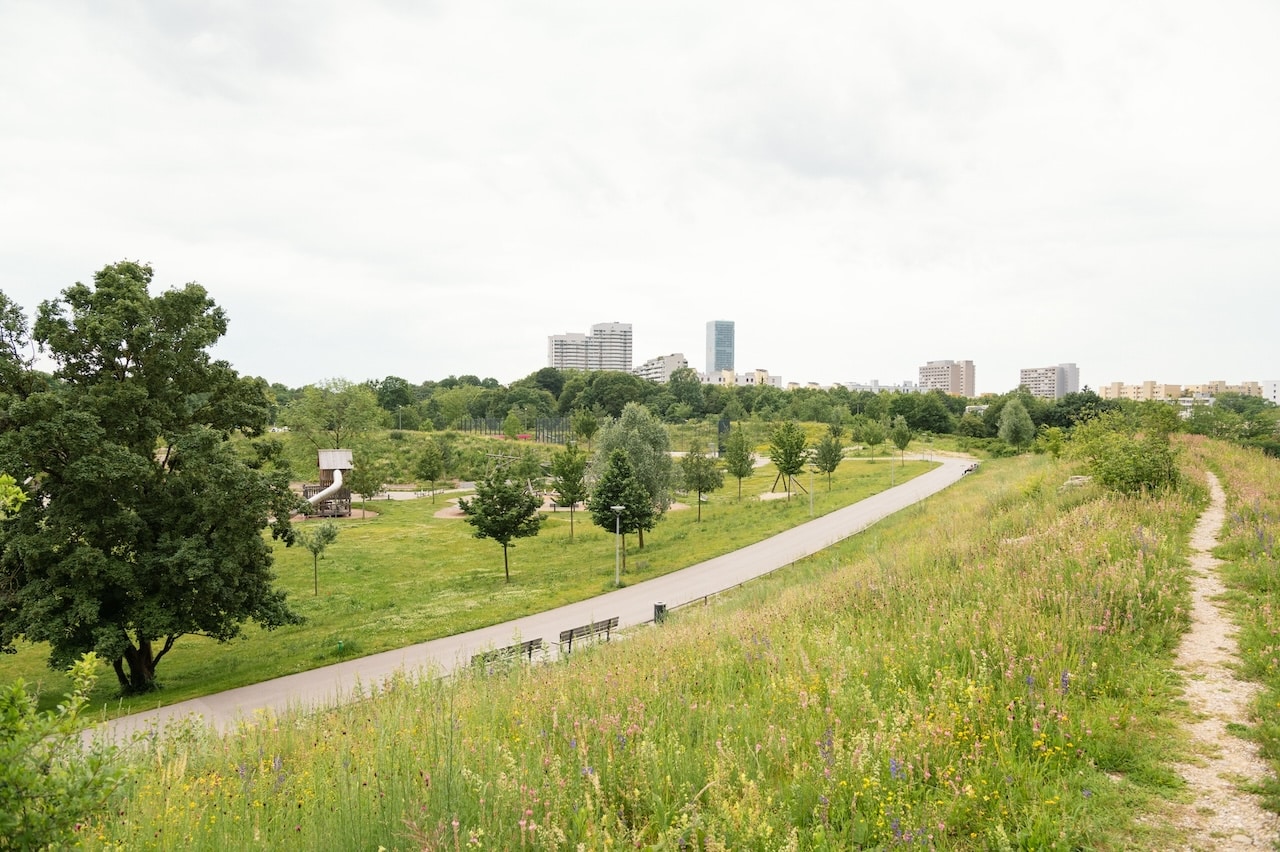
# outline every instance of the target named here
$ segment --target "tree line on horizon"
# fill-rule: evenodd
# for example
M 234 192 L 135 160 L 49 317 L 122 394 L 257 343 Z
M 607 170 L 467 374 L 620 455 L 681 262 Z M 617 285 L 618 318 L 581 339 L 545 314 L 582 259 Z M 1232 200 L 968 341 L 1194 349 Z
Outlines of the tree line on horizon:
M 398 376 L 355 383 L 339 379 L 295 389 L 272 383 L 277 422 L 285 423 L 284 411 L 317 389 L 325 391 L 355 387 L 366 389 L 364 405 L 379 414 L 383 428 L 434 431 L 453 429 L 467 420 L 503 421 L 505 431 L 530 432 L 538 419 L 567 418 L 585 410 L 600 420 L 619 417 L 628 403 L 641 404 L 666 424 L 713 420 L 778 422 L 788 420 L 845 426 L 856 436 L 859 425 L 872 420 L 889 426 L 900 416 L 915 434 L 953 435 L 978 441 L 999 439 L 1003 408 L 1014 399 L 1025 409 L 1035 430 L 1050 428 L 1069 429 L 1079 421 L 1109 411 L 1135 411 L 1146 405 L 1168 405 L 1104 399 L 1089 388 L 1052 400 L 1034 396 L 1022 387 L 1000 394 L 974 398 L 952 396 L 943 392 L 852 391 L 844 387 L 783 389 L 771 386 L 729 387 L 703 384 L 691 367 L 676 371 L 668 383 L 656 383 L 625 372 L 564 370 L 547 366 L 505 386 L 495 379 L 464 375 L 414 384 Z M 1273 455 L 1280 455 L 1280 409 L 1265 399 L 1232 393 L 1220 395 L 1213 404 L 1196 406 L 1182 426 L 1185 431 L 1256 446 Z

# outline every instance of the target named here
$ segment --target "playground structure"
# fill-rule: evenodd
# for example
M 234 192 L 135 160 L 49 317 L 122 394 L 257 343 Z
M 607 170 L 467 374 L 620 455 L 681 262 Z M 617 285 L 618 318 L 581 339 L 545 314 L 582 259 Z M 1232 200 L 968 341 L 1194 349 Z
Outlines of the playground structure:
M 353 470 L 353 454 L 351 450 L 341 449 L 331 449 L 318 452 L 319 484 L 307 484 L 303 486 L 303 496 L 313 507 L 307 514 L 325 517 L 346 517 L 351 515 L 351 490 L 344 485 L 344 471 Z

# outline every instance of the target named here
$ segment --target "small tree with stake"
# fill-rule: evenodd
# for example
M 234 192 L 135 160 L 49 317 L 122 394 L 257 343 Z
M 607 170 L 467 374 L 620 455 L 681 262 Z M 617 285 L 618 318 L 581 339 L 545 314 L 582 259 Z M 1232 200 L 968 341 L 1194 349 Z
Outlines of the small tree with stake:
M 702 495 L 723 487 L 724 476 L 715 459 L 709 457 L 702 453 L 700 449 L 694 448 L 681 459 L 680 468 L 685 488 L 696 493 L 698 508 L 697 520 L 700 524 Z
M 738 480 L 738 499 L 741 499 L 742 479 L 754 475 L 755 455 L 745 430 L 740 426 L 730 432 L 726 444 L 724 456 L 727 472 Z
M 313 556 L 313 579 L 314 589 L 313 594 L 318 595 L 318 560 L 322 558 L 327 546 L 335 541 L 338 536 L 339 530 L 337 524 L 331 521 L 326 521 L 310 529 L 302 529 L 297 531 L 297 539 Z
M 445 467 L 445 459 L 440 447 L 435 441 L 428 441 L 421 450 L 416 463 L 416 473 L 420 481 L 426 481 L 431 492 L 432 503 L 435 503 L 435 491 L 436 481 L 442 477 Z
M 813 464 L 818 471 L 826 474 L 828 482 L 828 491 L 831 491 L 831 477 L 843 459 L 843 446 L 839 436 L 832 430 L 818 444 L 813 455 Z
M 567 505 L 570 512 L 570 541 L 574 538 L 574 515 L 576 504 L 583 501 L 587 496 L 585 476 L 589 457 L 577 448 L 577 444 L 570 442 L 564 450 L 554 455 L 551 464 L 551 488 L 557 495 L 559 505 Z
M 905 455 L 905 450 L 914 436 L 913 432 L 902 415 L 898 415 L 894 418 L 892 426 L 889 432 L 889 437 L 892 442 L 900 451 L 900 466 L 904 465 Z
M 466 516 L 466 520 L 475 528 L 475 537 L 495 540 L 503 546 L 505 582 L 510 582 L 508 549 L 515 538 L 537 536 L 545 517 L 540 514 L 541 500 L 520 484 L 511 480 L 504 468 L 498 467 L 483 480 L 477 483 L 475 497 L 459 499 L 459 506 Z
M 808 459 L 806 449 L 807 439 L 802 429 L 794 421 L 787 421 L 778 426 L 771 435 L 770 456 L 778 472 L 773 486 L 775 489 L 779 479 L 783 479 L 789 501 L 791 488 L 795 475 L 801 472 Z M 795 483 L 803 491 L 803 485 Z

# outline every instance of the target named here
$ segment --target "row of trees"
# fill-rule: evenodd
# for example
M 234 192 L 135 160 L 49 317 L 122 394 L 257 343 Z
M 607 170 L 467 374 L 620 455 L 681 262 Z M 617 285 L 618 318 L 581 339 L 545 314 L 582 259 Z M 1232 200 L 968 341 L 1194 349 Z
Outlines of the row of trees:
M 811 421 L 841 425 L 856 417 L 891 422 L 900 415 L 913 431 L 981 438 L 996 438 L 1001 410 L 1007 399 L 1019 398 L 1035 425 L 1067 427 L 1086 409 L 1101 411 L 1118 406 L 1088 390 L 1053 401 L 1040 399 L 1020 390 L 993 399 L 969 400 L 934 391 L 926 393 L 882 393 L 849 390 L 843 387 L 782 389 L 771 386 L 729 387 L 702 384 L 696 372 L 688 368 L 676 371 L 667 384 L 657 384 L 623 372 L 562 370 L 546 367 L 504 387 L 494 379 L 465 376 L 412 384 L 397 375 L 357 384 L 336 380 L 311 388 L 291 389 L 274 384 L 280 423 L 293 427 L 298 418 L 313 414 L 324 393 L 347 393 L 346 420 L 357 414 L 385 428 L 438 430 L 452 428 L 466 418 L 485 418 L 511 422 L 521 431 L 529 430 L 538 418 L 567 417 L 579 411 L 593 412 L 598 418 L 619 416 L 628 403 L 641 403 L 664 422 L 675 423 L 708 418 Z M 983 413 L 964 413 L 976 401 L 989 405 Z
M 757 453 L 743 428 L 731 430 L 722 459 L 711 458 L 696 445 L 673 463 L 666 427 L 641 404 L 627 404 L 619 418 L 607 420 L 599 430 L 594 453 L 584 452 L 574 441 L 554 454 L 549 466 L 549 486 L 559 505 L 569 507 L 571 540 L 577 504 L 584 503 L 594 524 L 608 531 L 635 536 L 643 550 L 645 533 L 653 529 L 671 505 L 673 489 L 681 488 L 694 499 L 700 524 L 703 496 L 722 488 L 726 472 L 738 480 L 738 499 L 741 495 L 742 480 L 754 474 Z M 527 467 L 507 463 L 496 465 L 476 487 L 475 496 L 459 502 L 477 537 L 493 539 L 503 546 L 504 574 L 510 582 L 509 550 L 516 539 L 539 534 L 544 517 L 539 512 L 542 502 Z M 771 431 L 768 454 L 777 471 L 773 490 L 781 483 L 789 499 L 799 474 L 808 463 L 826 476 L 829 490 L 832 476 L 844 457 L 843 426 L 832 425 L 818 442 L 811 446 L 803 429 L 795 421 L 785 421 Z M 884 431 L 902 452 L 914 435 L 900 415 Z

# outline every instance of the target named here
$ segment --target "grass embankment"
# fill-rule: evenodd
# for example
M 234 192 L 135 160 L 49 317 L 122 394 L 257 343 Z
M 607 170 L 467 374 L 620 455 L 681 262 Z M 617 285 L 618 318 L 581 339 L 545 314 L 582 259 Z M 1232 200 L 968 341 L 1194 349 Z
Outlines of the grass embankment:
M 378 517 L 365 520 L 339 519 L 340 535 L 318 564 L 318 596 L 312 555 L 303 548 L 274 545 L 279 584 L 307 623 L 267 632 L 249 624 L 242 638 L 223 645 L 200 637 L 183 637 L 158 668 L 162 691 L 121 701 L 114 676 L 105 666 L 88 713 L 120 714 L 171 703 L 284 675 L 498 623 L 597 595 L 613 588 L 615 545 L 614 534 L 593 525 L 588 512 L 577 510 L 570 540 L 570 515 L 565 509 L 551 513 L 537 538 L 517 540 L 511 551 L 511 583 L 504 583 L 501 545 L 473 537 L 473 528 L 462 519 L 434 517 L 449 504 L 445 495 L 409 501 L 373 501 L 367 505 Z M 744 481 L 741 502 L 733 478 L 703 506 L 701 524 L 694 510 L 672 510 L 647 536 L 644 550 L 629 536 L 624 583 L 640 582 L 731 551 L 809 520 L 809 499 L 801 493 L 789 501 L 756 499 L 772 486 L 776 472 L 768 465 Z M 814 512 L 821 516 L 929 470 L 926 462 L 880 461 L 847 461 L 837 469 L 830 492 L 822 478 L 815 479 Z M 0 681 L 20 677 L 40 685 L 43 707 L 53 707 L 70 686 L 66 676 L 47 669 L 47 648 L 27 645 L 16 655 L 0 658 Z
M 1253 707 L 1256 725 L 1242 734 L 1255 740 L 1272 769 L 1273 778 L 1259 789 L 1268 808 L 1280 812 L 1280 741 L 1280 544 L 1280 463 L 1258 451 L 1196 437 L 1186 439 L 1191 452 L 1202 459 L 1220 475 L 1227 495 L 1227 510 L 1223 531 L 1214 555 L 1226 561 L 1220 574 L 1228 587 L 1227 606 L 1241 629 L 1237 636 L 1243 663 L 1239 676 L 1261 683 L 1263 688 Z
M 1148 501 L 1107 496 L 1095 487 L 1060 490 L 1067 470 L 1042 457 L 991 462 L 951 489 L 798 566 L 751 584 L 722 605 L 677 611 L 664 626 L 633 631 L 628 641 L 581 650 L 562 664 L 391 684 L 374 699 L 308 718 L 263 718 L 221 739 L 192 729 L 153 745 L 110 816 L 84 827 L 85 846 L 210 848 L 642 848 L 829 849 L 902 846 L 949 848 L 1172 848 L 1183 844 L 1165 822 L 1132 820 L 1180 787 L 1168 763 L 1184 751 L 1169 663 L 1187 613 L 1186 548 L 1189 530 L 1206 499 L 1202 487 Z

